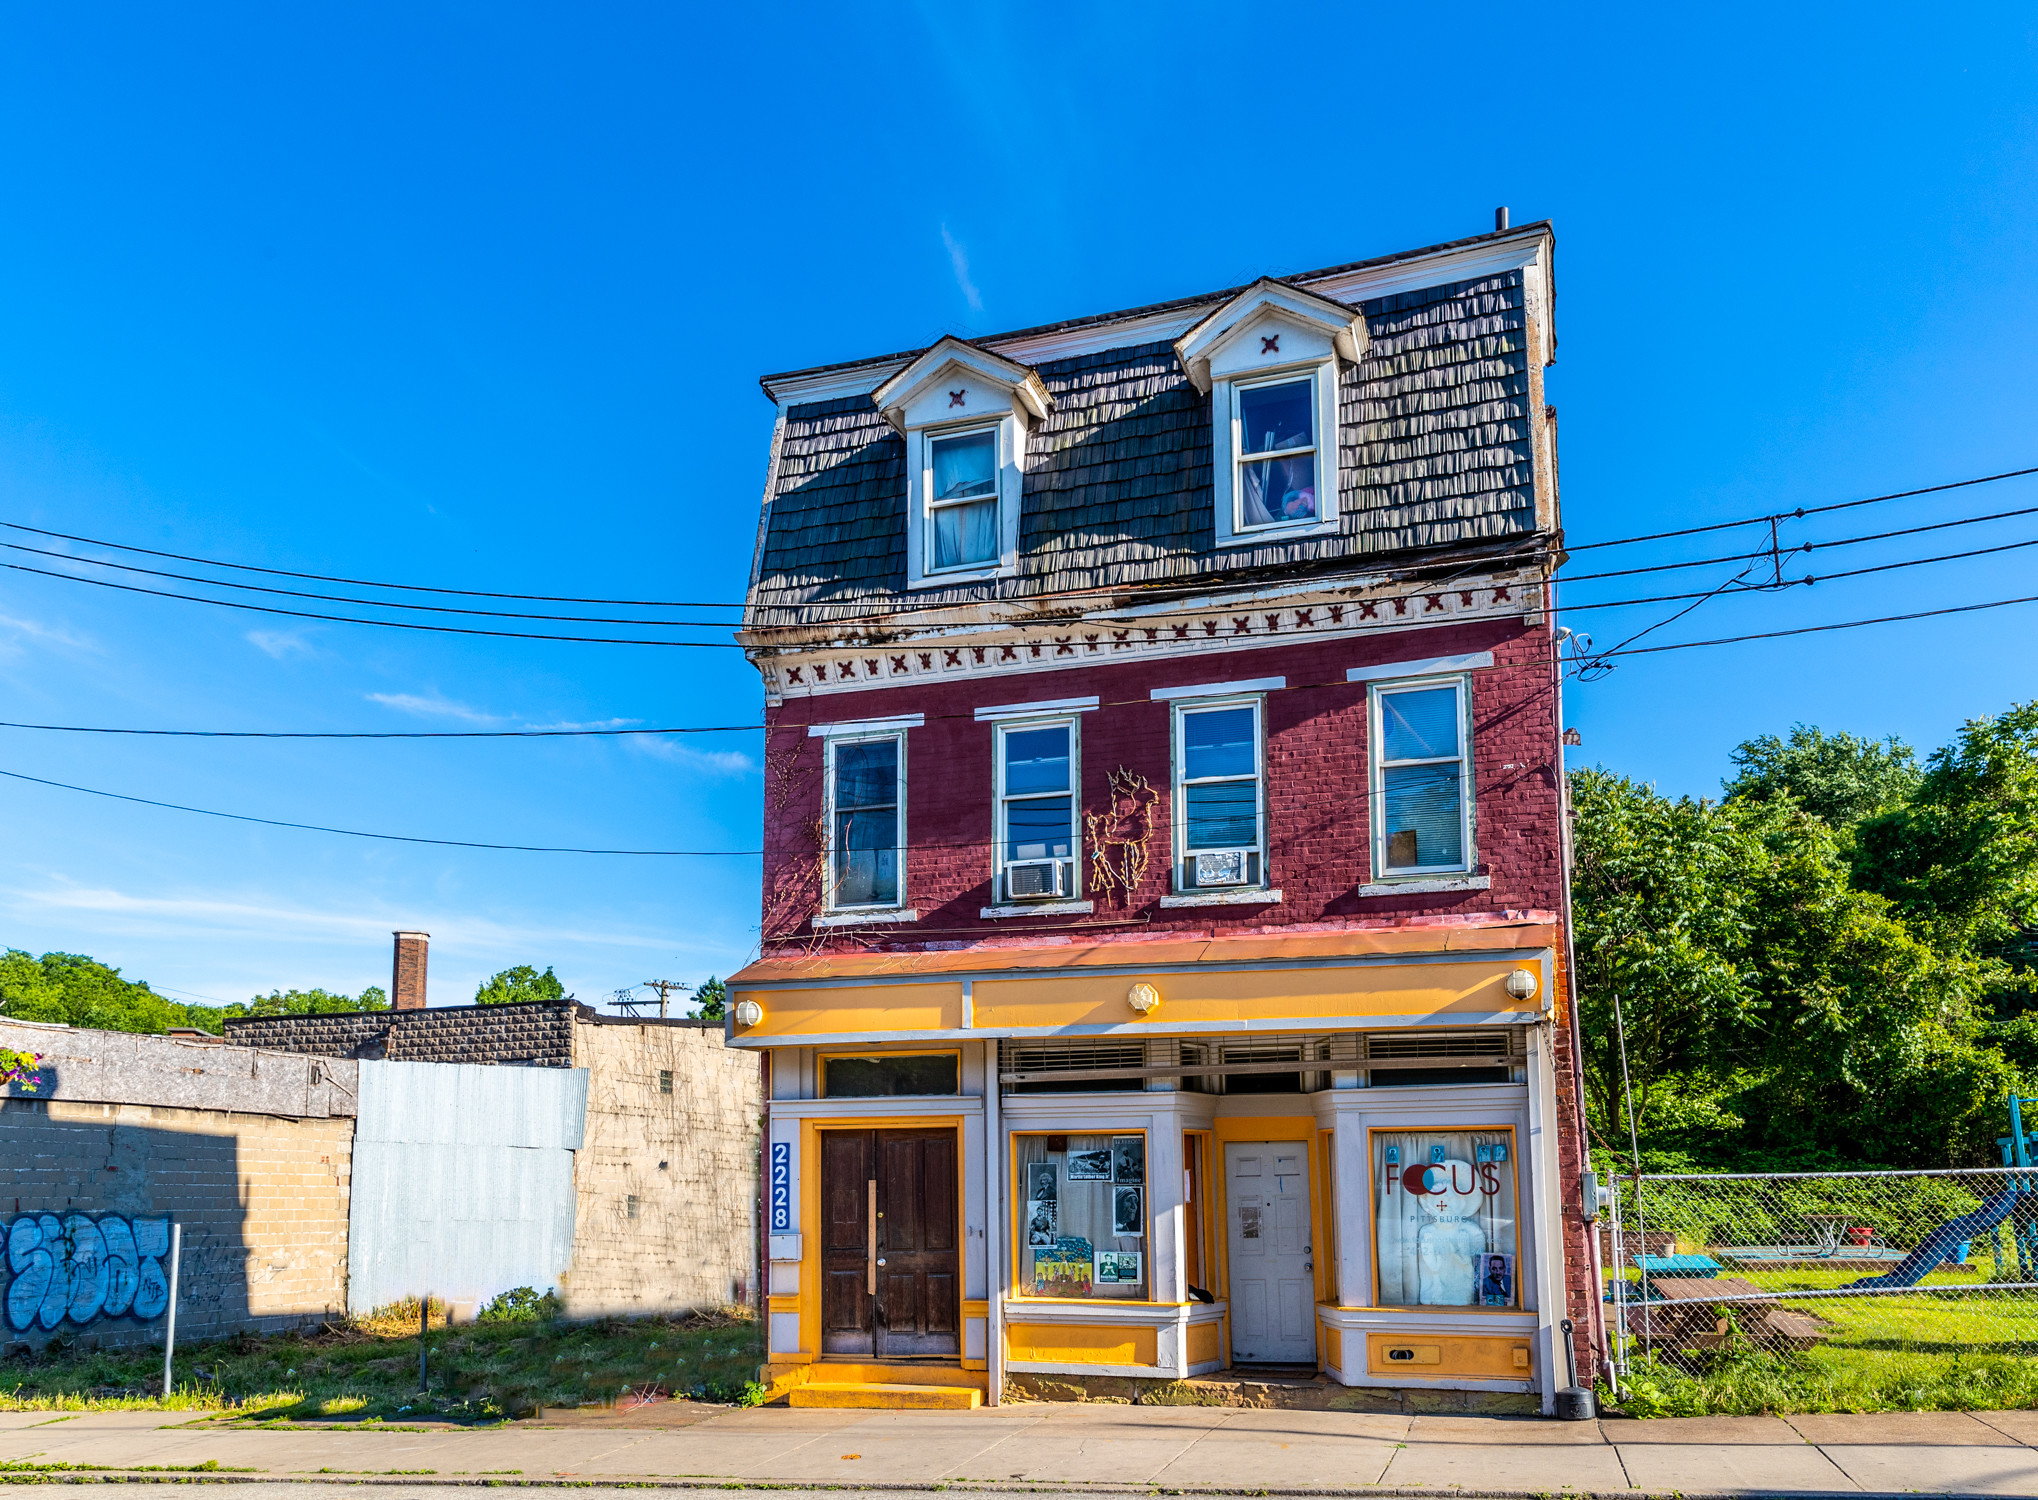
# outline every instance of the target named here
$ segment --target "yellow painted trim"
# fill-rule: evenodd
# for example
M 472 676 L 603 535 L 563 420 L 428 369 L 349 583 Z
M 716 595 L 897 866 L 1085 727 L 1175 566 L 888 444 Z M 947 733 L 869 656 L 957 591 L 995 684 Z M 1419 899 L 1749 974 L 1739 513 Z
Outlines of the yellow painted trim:
M 1076 1130 L 1062 1129 L 1007 1131 L 1008 1183 L 1012 1191 L 1010 1266 L 1012 1289 L 1006 1299 L 1007 1303 L 1034 1302 L 1089 1304 L 1102 1302 L 1118 1305 L 1178 1306 L 1183 1304 L 1161 1304 L 1143 1300 L 1111 1298 L 1056 1298 L 1034 1297 L 1020 1289 L 1020 1274 L 1024 1212 L 1020 1205 L 1025 1201 L 1020 1189 L 1017 1160 L 1018 1143 L 1022 1137 L 1085 1134 L 1123 1135 L 1136 1134 L 1141 1135 L 1147 1167 L 1143 1208 L 1146 1222 L 1141 1251 L 1146 1280 L 1150 1290 L 1155 1282 L 1151 1249 L 1153 1223 L 1151 1145 L 1149 1132 L 1144 1128 L 1128 1130 Z
M 1327 1326 L 1323 1328 L 1324 1340 L 1324 1355 L 1329 1367 L 1343 1371 L 1342 1349 L 1342 1330 Z
M 1008 1322 L 1006 1326 L 1007 1358 L 1020 1362 L 1151 1366 L 1157 1363 L 1158 1329 L 1139 1325 L 1091 1325 Z
M 1186 1331 L 1186 1354 L 1188 1363 L 1192 1365 L 1224 1360 L 1221 1321 L 1204 1323 L 1189 1325 Z
M 987 1317 L 989 1313 L 989 1301 L 977 1299 L 963 1299 L 961 1303 L 961 1316 L 965 1318 L 974 1317 Z
M 1521 1225 L 1524 1203 L 1518 1140 L 1514 1124 L 1502 1124 L 1403 1129 L 1388 1127 L 1369 1127 L 1366 1140 L 1367 1194 L 1366 1231 L 1373 1244 L 1372 1265 L 1372 1288 L 1376 1305 L 1380 1299 L 1380 1278 L 1377 1248 L 1377 1185 L 1372 1147 L 1372 1136 L 1382 1133 L 1397 1135 L 1420 1134 L 1495 1133 L 1506 1132 L 1509 1143 L 1509 1165 L 1514 1177 L 1515 1199 L 1515 1290 L 1517 1301 L 1512 1308 L 1484 1308 L 1489 1312 L 1519 1312 L 1531 1310 L 1524 1295 L 1521 1249 Z M 1415 1305 L 1384 1310 L 1434 1312 L 1437 1308 Z M 1454 1311 L 1475 1311 L 1481 1309 L 1469 1305 L 1450 1309 Z
M 795 1039 L 804 1035 L 878 1034 L 959 1030 L 964 1026 L 961 981 L 944 981 L 846 988 L 826 987 L 757 991 L 743 997 L 757 1000 L 765 1013 L 757 1025 L 738 1029 L 740 1040 Z
M 1210 972 L 1176 972 L 1150 976 L 1163 1001 L 1150 1015 L 1157 1035 L 1176 1025 L 1293 1018 L 1299 1022 L 1381 1015 L 1441 1016 L 1535 1010 L 1535 1002 L 1521 1003 L 1505 993 L 1505 978 L 1518 964 L 1515 960 L 1473 959 L 1457 962 L 1329 968 L 1248 968 Z M 1128 1024 L 1139 1015 L 1127 1006 L 1126 994 L 1138 976 L 1058 973 L 1051 976 L 974 980 L 972 992 L 973 1026 L 992 1029 Z M 896 1019 L 883 1029 L 905 1029 Z M 854 991 L 860 999 L 879 991 Z M 838 1033 L 853 1026 L 832 1025 Z
M 826 1087 L 828 1061 L 849 1058 L 892 1058 L 930 1056 L 947 1056 L 955 1058 L 959 1091 L 963 1080 L 962 1050 L 959 1046 L 949 1047 L 942 1046 L 881 1048 L 836 1048 L 816 1049 L 815 1064 L 818 1094 L 820 1098 L 869 1097 L 828 1095 Z M 933 1099 L 959 1097 L 959 1094 L 913 1096 Z
M 1528 1337 L 1465 1336 L 1367 1333 L 1367 1373 L 1385 1376 L 1401 1375 L 1429 1379 L 1448 1377 L 1523 1380 L 1533 1379 L 1533 1357 Z M 1409 1360 L 1390 1360 L 1387 1356 L 1392 1349 L 1407 1349 L 1416 1356 Z
M 798 1293 L 792 1294 L 769 1294 L 767 1308 L 770 1314 L 798 1312 L 802 1299 Z
M 948 1127 L 957 1132 L 956 1190 L 958 1274 L 962 1274 L 966 1246 L 965 1203 L 967 1153 L 963 1148 L 964 1117 L 952 1115 L 809 1118 L 801 1120 L 801 1225 L 808 1226 L 802 1237 L 800 1329 L 801 1351 L 811 1360 L 821 1354 L 821 1265 L 823 1241 L 820 1219 L 821 1177 L 820 1131 L 831 1130 L 934 1129 Z

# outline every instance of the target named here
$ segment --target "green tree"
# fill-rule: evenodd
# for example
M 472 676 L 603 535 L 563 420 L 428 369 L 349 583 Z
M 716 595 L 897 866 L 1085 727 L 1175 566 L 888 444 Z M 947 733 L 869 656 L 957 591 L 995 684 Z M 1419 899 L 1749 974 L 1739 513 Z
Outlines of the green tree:
M 1864 818 L 1902 804 L 1915 792 L 1921 778 L 1913 750 L 1893 736 L 1879 743 L 1843 732 L 1828 735 L 1814 726 L 1794 725 L 1787 740 L 1768 734 L 1745 741 L 1729 754 L 1738 773 L 1724 785 L 1729 800 L 1764 802 L 1787 796 L 1798 806 L 1837 829 L 1849 828 Z
M 42 1021 L 109 1030 L 160 1034 L 173 1027 L 192 1027 L 219 1034 L 226 1016 L 244 1012 L 244 1008 L 181 1003 L 157 994 L 144 982 L 124 980 L 119 970 L 83 955 L 50 952 L 38 959 L 21 950 L 10 949 L 0 956 L 0 1014 L 12 1019 Z
M 532 965 L 519 965 L 498 972 L 477 988 L 474 1003 L 485 1005 L 559 1001 L 567 997 L 564 986 L 555 976 L 550 965 L 540 974 Z
M 727 985 L 718 978 L 711 976 L 694 990 L 696 1005 L 693 1013 L 697 1018 L 711 1020 L 724 1019 L 727 1003 Z
M 352 1013 L 384 1010 L 390 1008 L 386 993 L 378 986 L 369 986 L 357 997 L 327 991 L 323 989 L 276 991 L 252 999 L 245 1013 L 257 1016 L 296 1015 L 315 1013 Z
M 1649 787 L 1600 769 L 1572 773 L 1571 796 L 1575 810 L 1574 939 L 1589 1105 L 1606 1135 L 1624 1139 L 1628 1097 L 1638 1119 L 1647 1117 L 1653 1096 L 1681 1074 L 1724 1064 L 1720 1047 L 1753 1003 L 1752 988 L 1735 961 L 1750 922 L 1742 877 L 1752 856 L 1750 839 L 1720 809 L 1699 800 L 1664 798 Z M 1617 998 L 1625 1025 L 1626 1077 L 1615 1015 Z

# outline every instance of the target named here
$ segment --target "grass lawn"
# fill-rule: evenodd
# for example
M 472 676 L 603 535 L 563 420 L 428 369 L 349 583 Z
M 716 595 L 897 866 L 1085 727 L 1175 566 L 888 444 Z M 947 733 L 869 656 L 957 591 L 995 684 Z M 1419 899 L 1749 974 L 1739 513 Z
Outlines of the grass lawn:
M 1751 1347 L 1683 1358 L 1668 1350 L 1645 1355 L 1639 1338 L 1630 1346 L 1633 1366 L 1623 1397 L 1613 1404 L 1637 1416 L 1775 1412 L 2007 1409 L 2038 1407 L 2038 1292 L 1990 1290 L 1987 1259 L 1979 1257 L 1966 1273 L 1934 1272 L 1923 1279 L 1917 1294 L 1791 1299 L 1782 1306 L 1820 1318 L 1827 1334 L 1809 1350 L 1782 1352 Z M 1873 1272 L 1795 1268 L 1785 1271 L 1726 1271 L 1766 1290 L 1795 1291 L 1840 1288 Z
M 482 1421 L 527 1414 L 536 1408 L 613 1403 L 618 1397 L 656 1394 L 734 1403 L 756 1400 L 755 1374 L 763 1356 L 758 1323 L 746 1312 L 712 1312 L 670 1319 L 492 1322 L 446 1326 L 436 1303 L 427 1345 L 429 1388 L 419 1391 L 419 1308 L 413 1301 L 365 1318 L 330 1323 L 315 1332 L 236 1338 L 177 1347 L 172 1397 L 161 1395 L 161 1349 L 84 1350 L 54 1342 L 40 1356 L 0 1360 L 0 1410 L 118 1407 L 228 1410 L 275 1420 L 345 1417 L 364 1421 L 426 1418 Z

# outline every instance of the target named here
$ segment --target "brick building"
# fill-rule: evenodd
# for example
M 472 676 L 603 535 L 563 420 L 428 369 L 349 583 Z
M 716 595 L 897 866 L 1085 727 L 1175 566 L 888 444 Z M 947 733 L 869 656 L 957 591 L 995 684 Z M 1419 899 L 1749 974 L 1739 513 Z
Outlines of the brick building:
M 768 698 L 763 957 L 731 979 L 733 1045 L 769 1054 L 770 1362 L 785 1387 L 937 1383 L 965 1402 L 1040 1378 L 1170 1380 L 1235 1365 L 1320 1371 L 1348 1385 L 1539 1394 L 1593 1380 L 1600 1307 L 1576 1188 L 1585 1162 L 1566 958 L 1567 840 L 1551 575 L 1561 556 L 1553 414 L 1541 386 L 1554 350 L 1552 232 L 1535 225 L 1219 293 L 764 380 L 778 411 L 743 637 Z

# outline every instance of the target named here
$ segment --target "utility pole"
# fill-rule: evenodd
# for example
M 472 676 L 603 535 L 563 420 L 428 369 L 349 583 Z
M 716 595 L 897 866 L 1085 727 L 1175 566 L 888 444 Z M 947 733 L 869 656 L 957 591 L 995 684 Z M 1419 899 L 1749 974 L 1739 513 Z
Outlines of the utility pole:
M 660 1013 L 661 1019 L 667 1018 L 669 1013 L 669 992 L 676 990 L 683 994 L 690 990 L 691 986 L 681 982 L 665 980 L 648 980 L 643 982 L 644 987 L 656 989 L 659 993 Z

